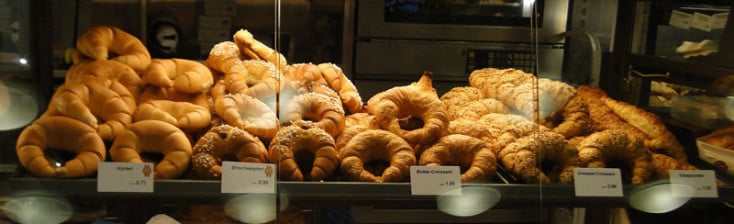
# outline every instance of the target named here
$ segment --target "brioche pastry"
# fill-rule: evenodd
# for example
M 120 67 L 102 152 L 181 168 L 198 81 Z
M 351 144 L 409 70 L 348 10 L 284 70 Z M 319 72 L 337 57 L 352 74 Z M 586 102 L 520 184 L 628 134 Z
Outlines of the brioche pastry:
M 412 147 L 403 139 L 391 132 L 379 129 L 367 130 L 356 135 L 350 140 L 344 148 L 339 151 L 340 165 L 340 171 L 345 178 L 356 181 L 369 182 L 397 182 L 408 181 L 410 174 L 410 166 L 415 165 L 417 161 Z M 369 169 L 370 165 L 381 162 L 390 164 L 384 168 L 380 167 L 374 169 Z
M 147 153 L 160 154 L 164 157 L 155 164 L 154 173 L 155 178 L 162 179 L 173 179 L 178 177 L 188 170 L 192 153 L 192 144 L 186 134 L 179 128 L 171 124 L 158 120 L 144 120 L 130 124 L 127 130 L 115 138 L 109 150 L 111 161 L 137 163 L 145 162 L 140 154 Z
M 21 165 L 32 174 L 43 177 L 53 177 L 72 178 L 87 177 L 95 173 L 100 162 L 105 161 L 106 155 L 106 149 L 102 139 L 93 128 L 77 120 L 61 116 L 42 116 L 35 121 L 30 125 L 24 128 L 18 137 L 16 145 L 16 154 Z M 46 156 L 46 150 L 61 150 L 70 152 L 76 154 L 74 158 L 65 162 L 62 166 L 58 166 Z
M 265 141 L 268 141 L 274 137 L 280 126 L 280 122 L 274 112 L 264 103 L 256 99 L 246 95 L 240 94 L 228 94 L 215 99 L 215 111 L 227 124 L 245 130 L 254 135 L 261 138 Z
M 76 42 L 76 50 L 93 60 L 105 60 L 109 59 L 118 61 L 129 66 L 136 71 L 141 72 L 150 64 L 151 60 L 150 54 L 144 44 L 136 37 L 116 27 L 101 26 L 97 26 L 90 29 L 81 36 Z
M 407 141 L 412 145 L 429 145 L 443 135 L 448 125 L 449 121 L 442 103 L 438 97 L 435 90 L 432 86 L 432 74 L 426 71 L 418 81 L 406 86 L 398 86 L 379 93 L 368 100 L 367 107 L 367 112 L 374 115 L 373 123 L 371 126 L 380 128 L 394 133 Z M 413 117 L 421 119 L 424 125 L 420 128 L 408 130 L 401 128 L 399 119 Z
M 185 59 L 175 58 L 173 59 L 153 59 L 150 65 L 147 67 L 142 76 L 143 83 L 157 86 L 165 88 L 174 88 L 176 91 L 184 93 L 199 93 L 208 90 L 213 84 L 214 78 L 211 71 L 204 65 L 196 61 Z
M 269 62 L 274 64 L 281 71 L 285 70 L 286 65 L 288 64 L 285 57 L 281 54 L 257 40 L 254 37 L 250 32 L 244 29 L 239 29 L 233 36 L 234 41 L 237 45 L 243 54 L 245 54 L 255 58 L 253 59 L 261 59 Z
M 463 183 L 472 182 L 480 182 L 485 181 L 494 176 L 497 168 L 497 160 L 494 153 L 490 147 L 486 145 L 484 141 L 470 136 L 458 134 L 451 134 L 442 137 L 433 145 L 424 150 L 420 155 L 418 165 L 430 166 L 456 165 L 461 167 L 462 173 L 460 177 Z
M 325 95 L 312 93 L 297 95 L 290 101 L 284 110 L 282 123 L 289 126 L 289 124 L 299 120 L 305 120 L 312 121 L 316 127 L 321 128 L 334 137 L 338 136 L 344 128 L 345 113 L 340 103 L 335 102 Z
M 364 111 L 364 103 L 356 87 L 350 79 L 346 76 L 341 68 L 334 64 L 330 63 L 321 63 L 317 65 L 321 72 L 321 73 L 328 84 L 331 88 L 338 92 L 345 109 L 350 113 L 356 113 Z
M 646 145 L 650 147 L 653 151 L 664 153 L 678 160 L 684 161 L 687 160 L 687 155 L 685 154 L 683 146 L 679 143 L 675 135 L 667 129 L 664 123 L 654 114 L 645 110 L 625 102 L 615 100 L 607 97 L 602 99 L 605 104 L 616 114 L 624 120 L 644 133 L 647 137 L 647 141 Z
M 133 121 L 152 120 L 161 120 L 180 128 L 186 132 L 193 132 L 209 127 L 211 116 L 209 109 L 189 102 L 179 102 L 168 100 L 152 100 L 139 104 L 133 116 Z
M 94 81 L 80 83 L 65 83 L 56 91 L 52 97 L 45 115 L 62 115 L 76 119 L 96 129 L 100 136 L 105 140 L 112 140 L 126 128 L 132 121 L 133 108 L 117 93 Z
M 528 183 L 554 183 L 569 184 L 573 183 L 573 169 L 579 166 L 576 149 L 570 146 L 562 135 L 549 131 L 543 131 L 539 133 L 522 137 L 506 146 L 499 152 L 498 157 L 505 168 L 525 182 Z M 552 165 L 545 165 L 548 161 L 552 162 Z
M 651 179 L 654 170 L 651 152 L 645 147 L 640 139 L 632 137 L 621 131 L 611 130 L 604 130 L 606 131 L 596 132 L 589 135 L 578 143 L 577 148 L 578 149 L 579 161 L 582 167 L 593 168 L 603 168 L 610 167 L 611 163 L 615 162 L 619 162 L 623 163 L 621 168 L 629 168 L 631 176 L 623 181 L 628 181 L 633 184 L 641 184 Z
M 210 128 L 204 135 L 197 140 L 193 147 L 193 153 L 191 158 L 192 164 L 192 168 L 199 177 L 207 179 L 221 179 L 222 169 L 221 165 L 223 161 L 234 161 L 256 163 L 263 163 L 267 162 L 268 152 L 262 141 L 248 132 L 236 127 L 225 124 Z
M 268 160 L 277 165 L 279 179 L 293 181 L 320 181 L 325 180 L 331 176 L 335 171 L 339 163 L 333 137 L 327 133 L 322 129 L 316 127 L 312 122 L 306 121 L 297 121 L 291 125 L 280 129 L 269 145 L 268 150 Z

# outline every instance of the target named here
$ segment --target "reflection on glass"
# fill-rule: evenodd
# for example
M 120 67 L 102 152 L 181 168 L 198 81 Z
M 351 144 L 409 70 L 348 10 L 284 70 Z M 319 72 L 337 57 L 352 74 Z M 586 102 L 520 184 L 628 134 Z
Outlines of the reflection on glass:
M 447 214 L 460 217 L 468 217 L 478 215 L 488 210 L 497 204 L 501 200 L 501 196 L 500 192 L 490 187 L 484 186 L 463 186 L 461 195 L 454 195 L 448 194 L 439 196 L 437 199 L 437 205 L 439 210 Z
M 669 183 L 654 183 L 639 187 L 639 189 L 631 194 L 629 201 L 631 207 L 644 212 L 653 213 L 666 213 L 677 209 L 689 201 L 693 194 L 693 190 L 690 186 L 683 184 Z M 672 188 L 676 187 L 676 193 L 674 196 Z
M 57 223 L 61 223 L 69 219 L 73 212 L 71 205 L 66 199 L 52 196 L 48 196 L 27 195 L 12 198 L 5 203 L 3 207 L 6 215 L 14 221 L 20 223 L 45 223 L 50 224 Z
M 230 217 L 238 221 L 246 223 L 263 223 L 275 220 L 277 212 L 277 199 L 275 194 L 244 194 L 230 199 L 225 205 L 224 209 L 226 214 Z
M 32 95 L 19 86 L 15 86 L 10 82 L 5 83 L 0 80 L 0 131 L 5 131 L 20 128 L 34 120 L 39 111 L 38 103 Z

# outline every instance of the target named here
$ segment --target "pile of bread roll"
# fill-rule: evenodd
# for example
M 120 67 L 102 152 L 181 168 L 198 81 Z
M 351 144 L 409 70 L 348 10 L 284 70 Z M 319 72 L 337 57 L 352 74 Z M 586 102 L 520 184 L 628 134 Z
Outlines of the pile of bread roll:
M 466 182 L 489 182 L 496 174 L 497 167 L 501 166 L 526 183 L 572 183 L 574 167 L 607 167 L 619 160 L 630 173 L 629 183 L 639 184 L 657 177 L 664 177 L 670 169 L 689 168 L 683 148 L 655 115 L 631 105 L 609 98 L 600 89 L 587 86 L 574 87 L 562 82 L 539 78 L 520 70 L 487 68 L 471 72 L 468 86 L 459 86 L 440 96 L 433 87 L 432 73 L 417 74 L 415 82 L 383 91 L 364 102 L 355 86 L 336 64 L 288 63 L 283 55 L 255 39 L 247 30 L 238 30 L 231 39 L 215 44 L 204 62 L 178 58 L 168 59 L 152 58 L 140 40 L 118 28 L 99 26 L 91 29 L 78 39 L 73 66 L 69 69 L 64 84 L 57 89 L 49 103 L 47 111 L 20 134 L 16 149 L 20 164 L 35 176 L 73 178 L 94 176 L 99 162 L 155 162 L 154 177 L 161 179 L 180 178 L 221 179 L 222 161 L 235 161 L 277 164 L 279 179 L 293 181 L 321 181 L 336 180 L 378 182 L 409 181 L 409 167 L 413 165 L 453 165 L 461 167 L 461 181 Z M 61 150 L 74 153 L 74 158 L 61 162 L 51 160 L 48 150 Z

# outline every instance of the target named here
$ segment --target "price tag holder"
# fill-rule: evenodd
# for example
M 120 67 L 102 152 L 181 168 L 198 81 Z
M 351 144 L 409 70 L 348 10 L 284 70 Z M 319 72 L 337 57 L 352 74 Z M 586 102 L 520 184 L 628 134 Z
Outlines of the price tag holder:
M 704 31 L 711 32 L 714 20 L 713 17 L 705 14 L 699 13 L 695 12 L 697 13 L 694 13 L 692 18 L 690 27 Z
M 153 173 L 154 167 L 153 163 L 136 163 L 114 162 L 101 162 L 98 166 L 97 191 L 100 192 L 154 192 L 154 177 Z
M 274 164 L 266 163 L 253 163 L 229 161 L 223 161 L 222 166 L 221 193 L 275 193 L 276 184 L 277 186 L 275 171 L 276 168 Z
M 727 13 L 721 13 L 713 14 L 712 16 L 713 18 L 712 29 L 724 29 L 727 23 L 728 18 L 729 16 L 729 12 L 725 12 Z
M 623 188 L 620 169 L 614 168 L 574 168 L 574 183 L 576 197 L 623 197 Z
M 460 177 L 461 173 L 459 166 L 410 166 L 411 191 L 412 195 L 461 195 L 461 181 Z
M 669 25 L 683 29 L 690 29 L 691 24 L 691 20 L 693 16 L 692 14 L 686 13 L 681 11 L 673 10 L 672 9 L 671 15 L 669 21 Z
M 715 172 L 712 170 L 670 170 L 670 179 L 673 196 L 678 197 L 716 198 L 718 198 L 718 191 L 716 181 Z

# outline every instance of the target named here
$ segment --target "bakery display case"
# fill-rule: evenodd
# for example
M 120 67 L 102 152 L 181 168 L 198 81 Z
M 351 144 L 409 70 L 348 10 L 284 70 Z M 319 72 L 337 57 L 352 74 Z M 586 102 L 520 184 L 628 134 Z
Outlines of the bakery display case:
M 0 171 L 0 223 L 588 223 L 665 222 L 728 223 L 734 199 L 727 147 L 731 131 L 727 123 L 710 121 L 718 130 L 713 132 L 676 123 L 658 109 L 632 99 L 624 80 L 641 79 L 644 85 L 664 85 L 656 81 L 686 86 L 689 93 L 704 94 L 697 83 L 639 76 L 635 74 L 663 73 L 691 63 L 711 71 L 730 68 L 719 62 L 699 63 L 699 58 L 726 54 L 731 26 L 725 22 L 712 23 L 710 39 L 720 45 L 719 51 L 690 59 L 664 51 L 672 41 L 659 21 L 628 27 L 628 23 L 657 18 L 670 10 L 722 19 L 732 4 L 714 1 L 709 5 L 647 1 L 604 1 L 600 5 L 577 1 L 507 0 L 503 1 L 425 0 L 345 1 L 321 0 L 127 0 L 29 1 L 0 2 L 10 25 L 12 46 L 2 43 L 1 85 L 23 81 L 26 88 L 21 94 L 2 93 L 0 115 L 20 124 L 3 131 Z M 688 96 L 673 99 L 675 118 L 689 121 L 718 104 Z M 631 39 L 650 40 L 658 51 L 635 52 Z M 611 9 L 614 22 L 592 17 L 598 12 Z M 666 62 L 653 68 L 638 65 L 646 59 Z M 17 103 L 16 95 L 33 99 L 33 103 Z M 639 27 L 656 34 L 640 38 Z M 605 69 L 619 66 L 630 70 Z

